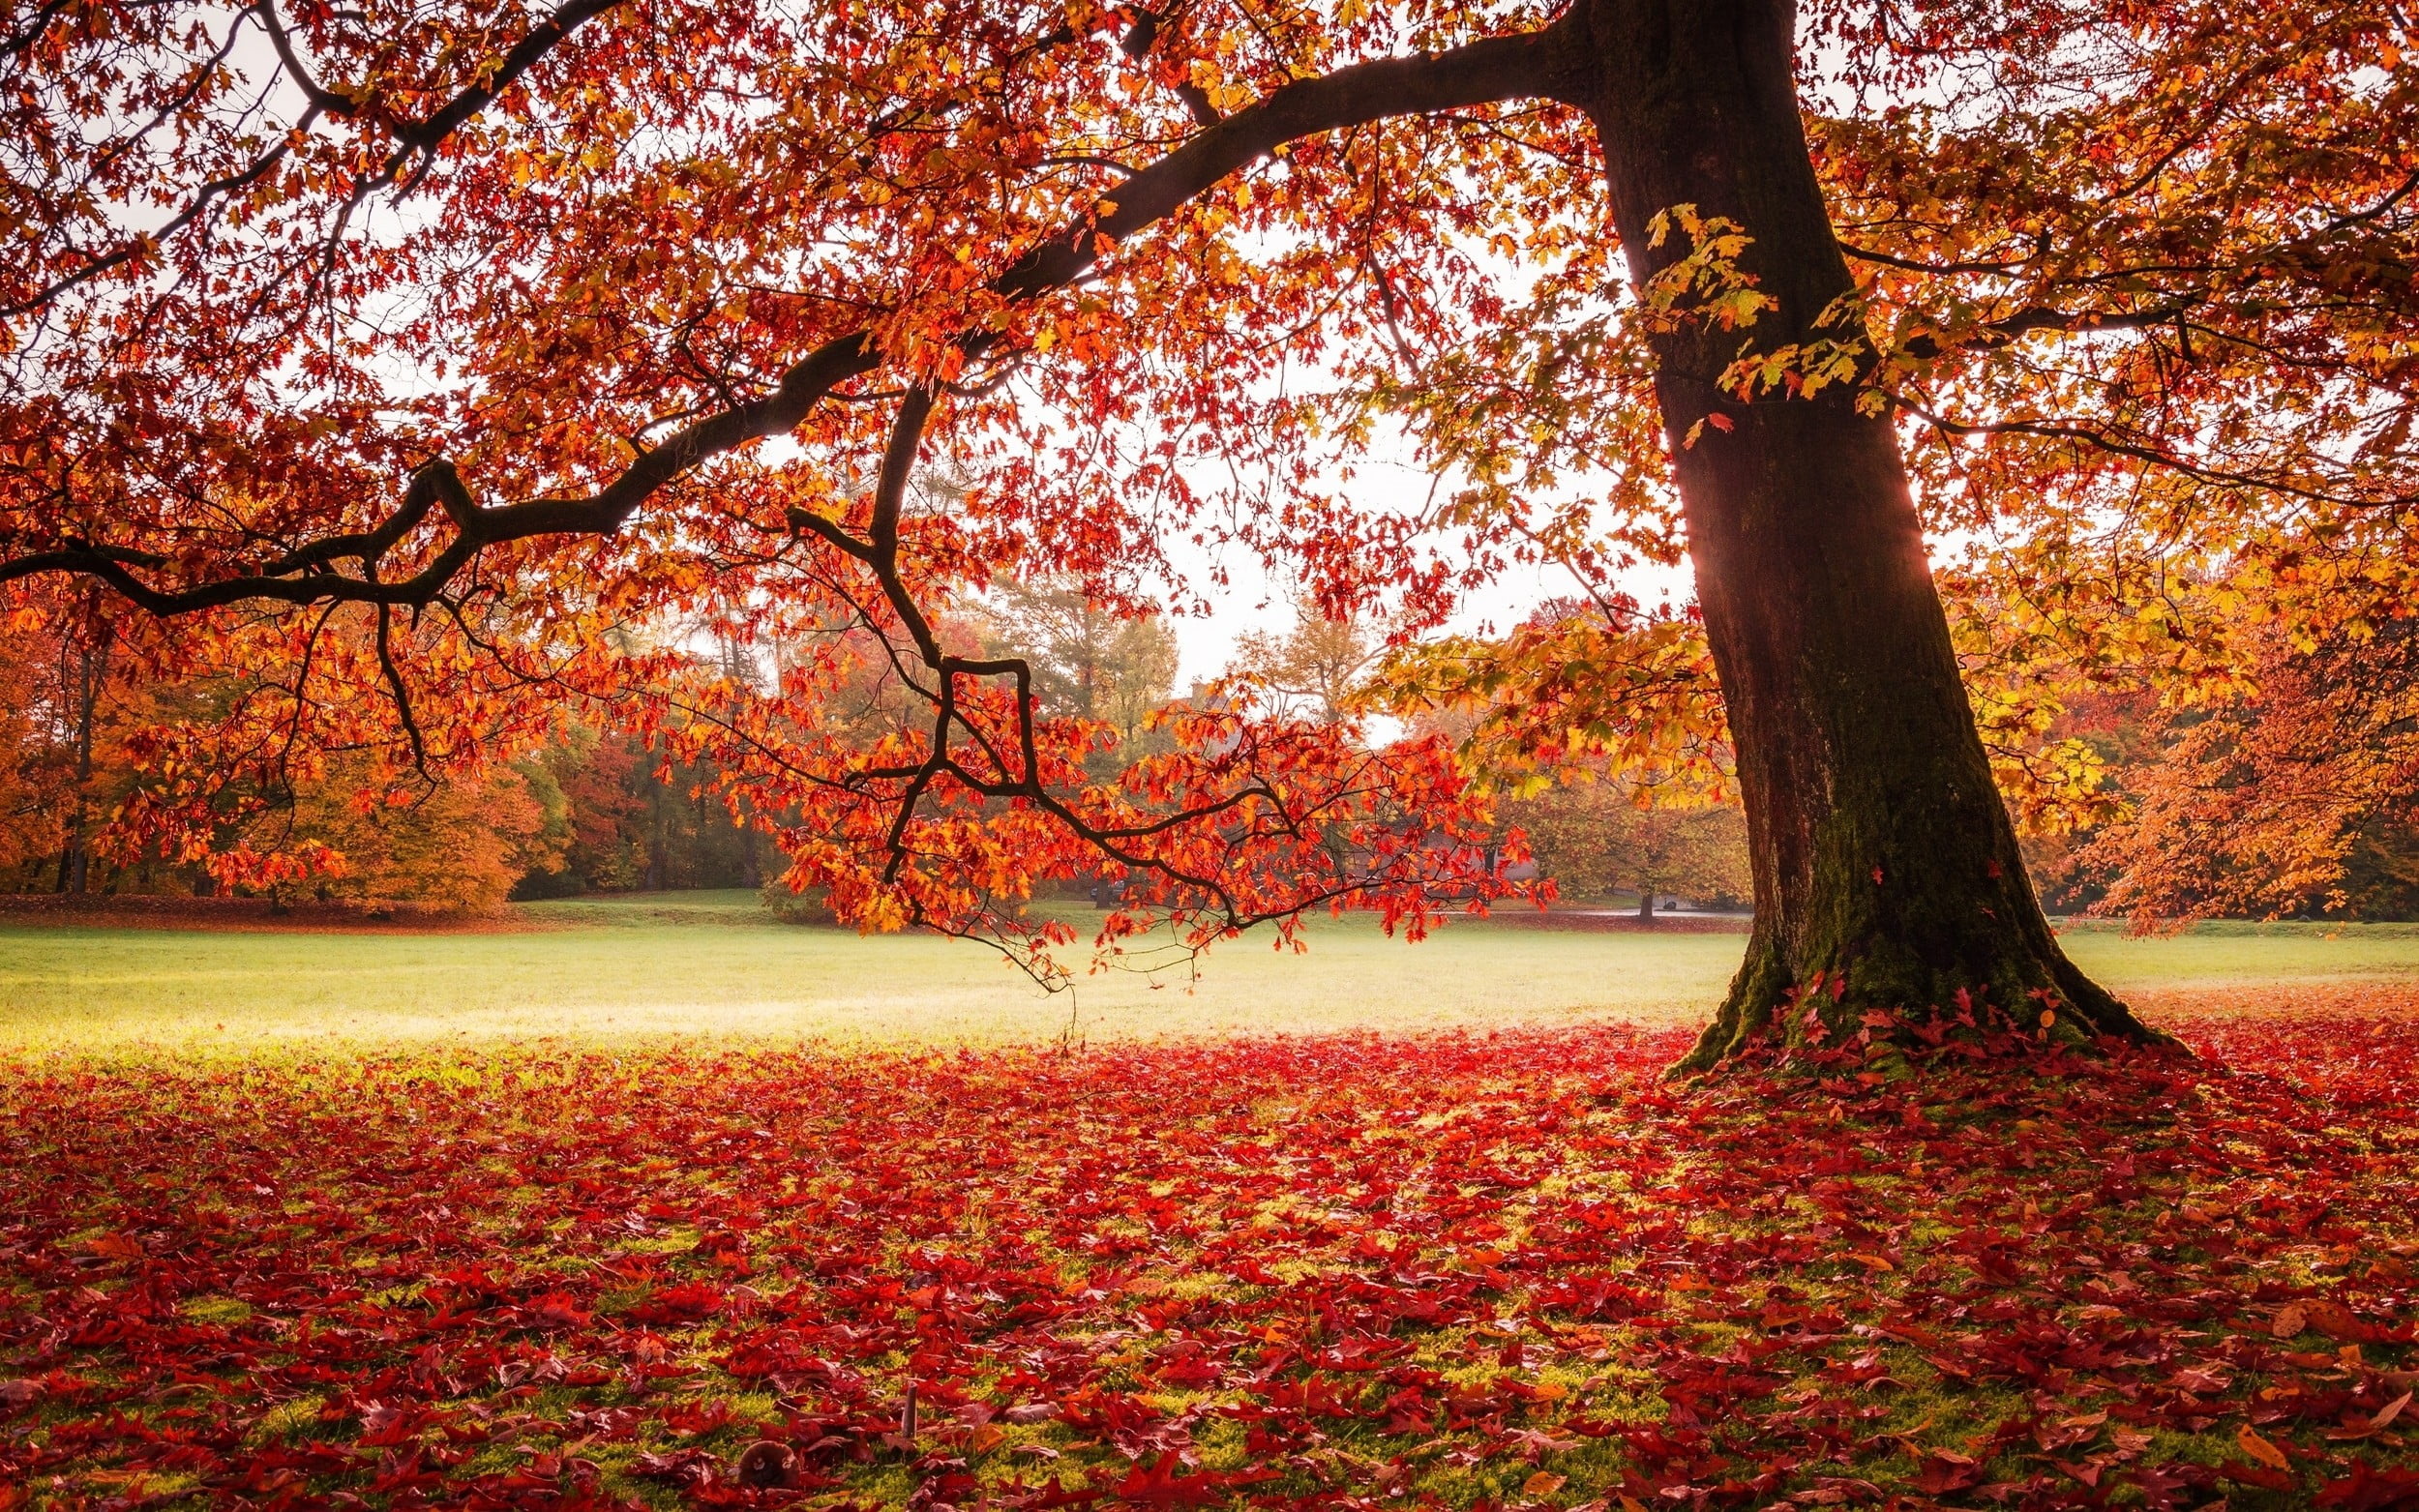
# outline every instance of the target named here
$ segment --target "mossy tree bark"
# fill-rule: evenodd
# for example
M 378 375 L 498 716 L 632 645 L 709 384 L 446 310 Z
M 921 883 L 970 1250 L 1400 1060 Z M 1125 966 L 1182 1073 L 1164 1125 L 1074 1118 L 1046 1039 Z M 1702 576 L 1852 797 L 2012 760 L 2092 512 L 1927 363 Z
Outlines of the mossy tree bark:
M 1653 246 L 1652 218 L 1681 205 L 1735 222 L 1752 239 L 1738 263 L 1776 305 L 1741 330 L 1697 323 L 1658 337 L 1658 397 L 1671 437 L 1699 595 L 1734 737 L 1750 839 L 1757 913 L 1745 963 L 1718 1015 L 1684 1066 L 1706 1068 L 1762 1040 L 1792 1046 L 1845 1038 L 1876 1007 L 1917 1014 L 1958 997 L 1998 1006 L 2068 1042 L 2156 1037 L 2064 957 L 2042 913 L 1972 719 L 1891 423 L 1859 411 L 1853 383 L 1804 398 L 1739 400 L 1716 381 L 1747 341 L 1762 351 L 1839 334 L 1819 324 L 1854 287 L 1812 169 L 1795 92 L 1790 0 L 1589 0 L 1584 16 L 1596 74 L 1586 102 L 1604 146 L 1618 229 L 1640 283 L 1690 251 L 1678 230 Z

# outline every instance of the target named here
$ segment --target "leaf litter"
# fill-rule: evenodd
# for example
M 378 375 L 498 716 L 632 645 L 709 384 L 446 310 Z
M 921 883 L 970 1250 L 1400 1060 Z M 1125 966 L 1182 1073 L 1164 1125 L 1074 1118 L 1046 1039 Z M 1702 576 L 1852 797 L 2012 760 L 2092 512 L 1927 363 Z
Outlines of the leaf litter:
M 901 1506 L 925 1512 L 1095 1506 L 1551 1509 L 2419 1506 L 2413 1266 L 2419 1266 L 2419 1019 L 2362 1010 L 2172 1020 L 2202 1056 L 1933 1058 L 1911 1076 L 1834 1062 L 1682 1086 L 1661 1079 L 1686 1037 L 1620 1026 L 923 1053 L 458 1052 L 273 1067 L 20 1060 L 0 1072 L 0 1506 Z

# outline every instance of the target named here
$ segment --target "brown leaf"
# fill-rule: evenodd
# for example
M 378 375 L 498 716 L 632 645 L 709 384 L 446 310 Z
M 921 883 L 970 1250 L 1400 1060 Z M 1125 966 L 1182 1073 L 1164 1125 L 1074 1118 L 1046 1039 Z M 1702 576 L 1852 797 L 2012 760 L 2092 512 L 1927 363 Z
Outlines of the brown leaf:
M 771 1440 L 760 1440 L 743 1451 L 734 1464 L 733 1476 L 739 1485 L 756 1488 L 774 1488 L 790 1485 L 796 1468 L 795 1455 L 790 1446 Z
M 2354 1314 L 2341 1303 L 2328 1299 L 2314 1299 L 2305 1304 L 2305 1311 L 2311 1323 L 2322 1332 L 2342 1343 L 2356 1344 L 2379 1342 L 2379 1331 Z

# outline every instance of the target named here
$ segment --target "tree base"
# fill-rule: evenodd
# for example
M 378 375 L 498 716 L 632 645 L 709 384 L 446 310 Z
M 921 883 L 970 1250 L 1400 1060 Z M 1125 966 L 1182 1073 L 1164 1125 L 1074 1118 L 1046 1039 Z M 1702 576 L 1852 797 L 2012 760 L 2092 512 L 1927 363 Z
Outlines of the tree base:
M 1828 951 L 1804 965 L 1793 965 L 1775 932 L 1759 920 L 1726 999 L 1692 1050 L 1672 1068 L 1680 1076 L 1714 1072 L 1730 1063 L 1777 1055 L 1833 1061 L 1847 1048 L 1879 1059 L 1892 1050 L 1931 1050 L 1955 1040 L 1976 1043 L 2016 1036 L 2042 1047 L 2090 1054 L 2110 1044 L 2175 1047 L 2172 1038 L 2143 1023 L 2129 1007 L 2075 967 L 2045 930 L 2037 942 L 2019 928 L 1995 942 L 1966 941 L 1944 960 L 1927 960 L 1902 944 L 1873 939 Z

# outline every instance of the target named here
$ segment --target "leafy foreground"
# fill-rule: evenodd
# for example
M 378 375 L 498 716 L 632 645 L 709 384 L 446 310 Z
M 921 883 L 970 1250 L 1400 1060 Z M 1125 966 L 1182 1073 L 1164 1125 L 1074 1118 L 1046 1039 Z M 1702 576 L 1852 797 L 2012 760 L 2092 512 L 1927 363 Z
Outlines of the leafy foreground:
M 0 1503 L 65 1506 L 261 1505 L 1168 1505 L 1687 1508 L 1764 1505 L 2419 1506 L 2412 1265 L 2419 1262 L 2419 1020 L 2399 1014 L 2184 1023 L 2205 1058 L 1938 1067 L 1920 1080 L 1661 1082 L 1687 1036 L 1608 1028 L 1386 1038 L 1270 1039 L 1066 1053 L 426 1056 L 316 1068 L 16 1065 L 0 1083 Z

